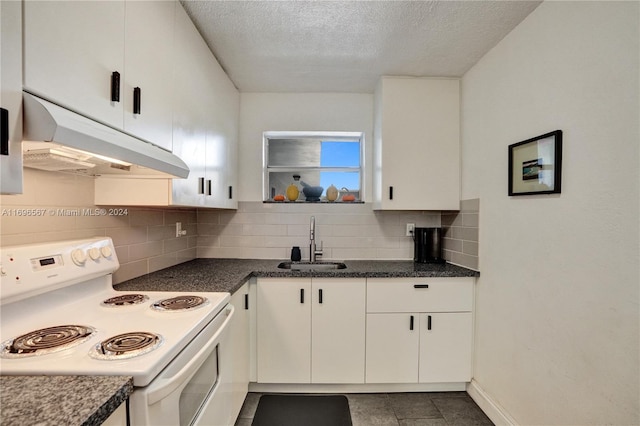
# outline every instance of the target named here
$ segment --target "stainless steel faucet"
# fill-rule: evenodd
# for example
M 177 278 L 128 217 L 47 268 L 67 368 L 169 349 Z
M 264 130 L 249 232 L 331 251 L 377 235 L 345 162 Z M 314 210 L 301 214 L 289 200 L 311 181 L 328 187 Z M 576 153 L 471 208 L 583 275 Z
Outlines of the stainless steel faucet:
M 321 244 L 321 248 L 318 250 L 316 246 L 315 237 L 315 217 L 311 215 L 310 226 L 310 262 L 316 262 L 318 257 L 322 256 L 323 252 L 322 247 L 322 241 Z

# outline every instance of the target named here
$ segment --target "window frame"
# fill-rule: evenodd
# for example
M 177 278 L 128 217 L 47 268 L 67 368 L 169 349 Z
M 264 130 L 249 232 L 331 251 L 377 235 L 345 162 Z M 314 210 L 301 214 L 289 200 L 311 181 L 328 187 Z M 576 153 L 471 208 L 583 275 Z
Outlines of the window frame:
M 356 201 L 360 203 L 364 202 L 365 184 L 365 132 L 325 131 L 265 131 L 263 134 L 263 139 L 262 143 L 263 147 L 263 202 L 267 202 L 272 201 L 269 182 L 269 171 L 288 172 L 293 172 L 303 170 L 333 172 L 347 172 L 359 171 L 360 198 Z M 299 167 L 273 166 L 269 167 L 268 162 L 269 155 L 268 142 L 271 139 L 295 139 L 311 138 L 316 139 L 325 139 L 329 141 L 352 140 L 357 139 L 360 145 L 359 155 L 360 155 L 359 167 L 321 167 L 311 166 Z

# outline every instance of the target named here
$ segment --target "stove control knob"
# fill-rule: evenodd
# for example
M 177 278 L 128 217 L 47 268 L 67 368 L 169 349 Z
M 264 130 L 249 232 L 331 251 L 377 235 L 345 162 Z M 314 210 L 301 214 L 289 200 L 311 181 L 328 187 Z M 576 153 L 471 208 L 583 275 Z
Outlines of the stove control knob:
M 99 249 L 95 247 L 91 247 L 88 252 L 89 256 L 92 260 L 96 261 L 100 258 L 101 254 Z
M 112 255 L 112 251 L 110 247 L 108 246 L 104 246 L 100 248 L 100 251 L 103 257 L 108 258 L 110 258 Z
M 79 266 L 83 266 L 86 262 L 87 258 L 86 252 L 81 249 L 74 249 L 71 253 L 71 257 L 73 262 L 77 265 Z

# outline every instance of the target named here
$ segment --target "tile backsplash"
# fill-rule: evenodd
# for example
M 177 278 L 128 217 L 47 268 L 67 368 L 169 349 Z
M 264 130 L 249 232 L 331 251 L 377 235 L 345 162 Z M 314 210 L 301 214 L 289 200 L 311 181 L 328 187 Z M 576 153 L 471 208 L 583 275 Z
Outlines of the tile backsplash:
M 0 245 L 4 246 L 103 236 L 112 237 L 121 266 L 113 276 L 116 283 L 200 257 L 276 259 L 289 259 L 292 246 L 300 246 L 303 259 L 309 257 L 309 231 L 311 215 L 316 217 L 316 241 L 323 246 L 325 260 L 386 259 L 408 260 L 413 258 L 413 240 L 405 235 L 406 223 L 414 223 L 418 227 L 445 227 L 444 256 L 451 262 L 474 269 L 478 269 L 478 222 L 479 200 L 464 200 L 461 212 L 417 211 L 373 211 L 370 204 L 285 204 L 254 202 L 238 202 L 238 210 L 226 210 L 130 207 L 105 215 L 90 215 L 85 212 L 97 208 L 93 201 L 93 180 L 87 177 L 25 169 L 23 195 L 0 195 Z M 175 222 L 181 222 L 188 236 L 175 238 Z M 30 216 L 22 213 L 28 210 L 41 212 Z
M 172 209 L 130 208 L 107 210 L 107 214 L 89 215 L 90 210 L 95 212 L 93 179 L 87 177 L 25 169 L 24 178 L 24 195 L 0 195 L 0 233 L 2 246 L 37 243 L 103 236 L 112 237 L 121 266 L 114 274 L 114 284 L 196 258 L 196 209 Z M 175 222 L 182 222 L 183 229 L 187 230 L 187 237 L 175 238 Z
M 443 211 L 441 216 L 442 226 L 444 229 L 443 250 L 444 258 L 448 261 L 471 269 L 478 270 L 479 255 L 478 251 L 479 233 L 479 199 L 461 200 L 461 211 Z
M 324 259 L 338 260 L 373 259 L 413 259 L 413 238 L 405 236 L 406 223 L 414 223 L 420 227 L 440 227 L 440 211 L 423 212 L 373 211 L 370 204 L 288 204 L 253 202 L 240 202 L 237 211 L 198 210 L 198 252 L 198 257 L 237 258 L 288 259 L 293 246 L 300 246 L 303 260 L 309 258 L 310 217 L 315 215 L 317 244 L 323 243 Z

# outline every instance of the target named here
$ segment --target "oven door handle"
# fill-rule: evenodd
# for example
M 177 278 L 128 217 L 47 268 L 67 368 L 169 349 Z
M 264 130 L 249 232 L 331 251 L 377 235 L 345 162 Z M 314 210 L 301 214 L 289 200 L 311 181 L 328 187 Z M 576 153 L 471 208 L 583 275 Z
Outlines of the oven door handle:
M 215 333 L 196 355 L 182 368 L 170 377 L 160 377 L 153 381 L 151 385 L 147 388 L 148 405 L 152 405 L 168 396 L 182 385 L 184 385 L 198 369 L 213 350 L 232 319 L 235 308 L 229 304 L 225 309 L 224 313 L 227 317 Z

